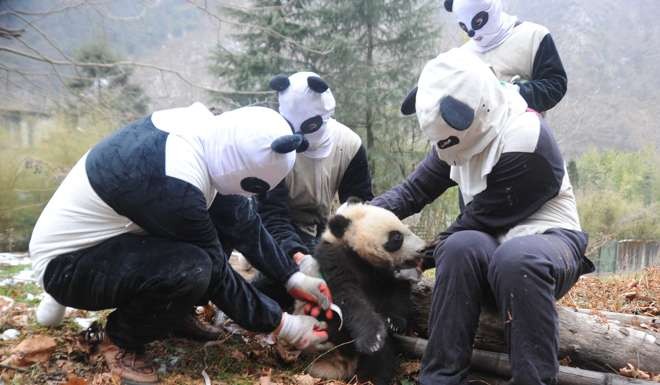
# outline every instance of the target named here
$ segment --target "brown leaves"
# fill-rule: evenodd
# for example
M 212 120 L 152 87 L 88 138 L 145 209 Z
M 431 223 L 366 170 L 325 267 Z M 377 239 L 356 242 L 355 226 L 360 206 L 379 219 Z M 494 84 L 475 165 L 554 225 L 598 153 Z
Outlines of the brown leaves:
M 25 339 L 11 350 L 12 355 L 7 360 L 3 361 L 3 364 L 19 367 L 24 367 L 36 363 L 42 363 L 48 361 L 51 355 L 55 349 L 57 344 L 52 337 L 41 335 L 35 335 Z
M 660 267 L 648 267 L 642 271 L 634 274 L 631 279 L 631 273 L 624 276 L 595 276 L 589 275 L 581 277 L 571 291 L 561 300 L 560 304 L 571 307 L 606 310 L 615 312 L 644 315 L 653 317 L 660 315 L 660 309 L 658 305 L 660 301 Z
M 639 369 L 633 366 L 632 364 L 628 363 L 626 367 L 619 369 L 619 374 L 623 376 L 633 378 L 647 380 L 656 381 L 660 381 L 660 374 L 654 375 L 648 372 Z

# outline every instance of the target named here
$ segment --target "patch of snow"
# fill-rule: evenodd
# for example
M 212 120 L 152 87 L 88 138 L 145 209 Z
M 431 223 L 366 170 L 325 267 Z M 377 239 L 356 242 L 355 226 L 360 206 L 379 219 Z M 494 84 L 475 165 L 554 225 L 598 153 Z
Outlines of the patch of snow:
M 7 329 L 1 334 L 0 335 L 0 340 L 6 341 L 10 340 L 14 340 L 17 339 L 20 334 L 19 330 L 13 329 Z
M 4 253 L 0 252 L 0 264 L 13 265 L 11 266 L 18 265 L 25 265 L 32 264 L 27 253 Z

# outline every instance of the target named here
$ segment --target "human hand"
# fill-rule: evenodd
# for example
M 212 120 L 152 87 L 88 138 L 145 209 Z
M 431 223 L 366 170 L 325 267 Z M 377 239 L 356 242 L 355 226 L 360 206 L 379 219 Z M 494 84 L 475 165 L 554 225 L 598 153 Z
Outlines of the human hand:
M 309 276 L 321 278 L 320 267 L 318 263 L 315 258 L 308 254 L 303 254 L 302 252 L 298 252 L 294 254 L 293 258 L 296 264 L 298 264 L 300 271 Z
M 321 322 L 312 317 L 304 315 L 294 315 L 284 312 L 280 324 L 273 334 L 278 338 L 283 340 L 297 349 L 302 350 L 310 348 L 318 350 L 322 349 L 328 338 L 327 327 L 326 322 Z
M 307 275 L 299 271 L 295 273 L 290 277 L 285 286 L 289 294 L 295 298 L 307 302 L 320 305 L 323 310 L 328 310 L 332 301 L 332 296 L 325 280 Z

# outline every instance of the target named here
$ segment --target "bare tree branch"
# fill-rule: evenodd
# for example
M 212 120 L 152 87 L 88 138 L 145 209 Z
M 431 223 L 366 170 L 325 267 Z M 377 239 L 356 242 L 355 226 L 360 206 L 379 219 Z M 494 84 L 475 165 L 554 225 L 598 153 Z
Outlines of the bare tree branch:
M 271 91 L 236 91 L 219 89 L 197 84 L 186 77 L 178 71 L 168 68 L 158 66 L 153 64 L 130 61 L 119 61 L 111 63 L 80 62 L 73 60 L 58 60 L 41 55 L 37 55 L 5 46 L 0 46 L 0 52 L 5 52 L 30 59 L 58 66 L 90 67 L 99 68 L 113 68 L 125 66 L 131 67 L 153 69 L 161 72 L 173 74 L 185 83 L 193 87 L 205 90 L 211 92 L 223 95 L 268 95 L 274 93 Z
M 11 29 L 0 27 L 0 37 L 8 39 L 20 37 L 19 36 L 26 31 L 23 29 Z

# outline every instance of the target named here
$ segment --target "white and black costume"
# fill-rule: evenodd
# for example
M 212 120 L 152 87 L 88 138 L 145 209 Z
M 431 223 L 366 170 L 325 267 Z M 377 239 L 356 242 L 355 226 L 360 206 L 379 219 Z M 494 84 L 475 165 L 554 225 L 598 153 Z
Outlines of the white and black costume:
M 554 107 L 563 97 L 567 90 L 567 76 L 554 42 L 548 29 L 541 25 L 526 21 L 521 21 L 503 11 L 501 0 L 448 0 L 444 3 L 446 9 L 454 13 L 459 22 L 459 26 L 471 37 L 461 48 L 474 53 L 491 66 L 500 80 L 513 83 L 519 88 L 519 92 L 530 108 L 542 113 Z
M 253 265 L 278 282 L 284 282 L 298 270 L 295 264 L 283 254 L 263 226 L 249 195 L 266 192 L 280 182 L 294 165 L 296 148 L 302 143 L 302 138 L 291 134 L 290 126 L 274 111 L 260 107 L 246 107 L 215 116 L 203 105 L 196 103 L 189 107 L 156 112 L 119 130 L 92 148 L 72 169 L 47 205 L 35 226 L 30 244 L 30 253 L 35 271 L 46 292 L 63 305 L 92 310 L 116 308 L 108 317 L 106 330 L 113 342 L 126 349 L 139 349 L 146 343 L 167 334 L 194 305 L 210 300 L 237 322 L 247 328 L 269 333 L 279 325 L 282 315 L 280 307 L 246 282 L 230 268 L 224 249 L 235 248 L 243 252 Z
M 332 203 L 337 193 L 342 204 L 351 196 L 366 200 L 373 198 L 371 180 L 366 151 L 359 136 L 346 126 L 332 118 L 335 108 L 335 99 L 328 85 L 317 74 L 310 72 L 298 72 L 289 76 L 279 75 L 271 80 L 271 87 L 278 92 L 279 112 L 290 124 L 294 132 L 305 137 L 304 151 L 297 154 L 296 162 L 291 173 L 271 191 L 258 197 L 258 210 L 267 229 L 289 257 L 297 253 L 311 255 L 319 240 L 329 216 Z M 278 301 L 283 306 L 288 307 L 294 302 L 281 285 L 261 275 L 257 275 L 252 283 L 262 291 Z
M 422 362 L 421 385 L 461 384 L 467 376 L 473 341 L 482 306 L 494 301 L 502 317 L 510 317 L 505 324 L 511 359 L 514 384 L 553 384 L 557 373 L 558 333 L 554 301 L 566 293 L 581 274 L 593 270 L 593 266 L 584 256 L 588 236 L 581 231 L 574 197 L 562 157 L 550 130 L 537 114 L 528 110 L 525 102 L 514 89 L 501 84 L 486 64 L 466 50 L 454 49 L 427 63 L 421 75 L 416 91 L 410 93 L 402 107 L 404 114 L 416 113 L 424 134 L 435 145 L 427 156 L 404 182 L 374 199 L 372 204 L 387 208 L 402 218 L 418 212 L 452 186 L 459 185 L 462 201 L 461 213 L 452 225 L 438 236 L 432 251 L 436 269 L 436 281 L 429 325 L 429 344 Z
M 352 196 L 365 200 L 373 198 L 371 180 L 366 151 L 359 136 L 346 126 L 332 118 L 335 108 L 335 100 L 328 86 L 317 74 L 310 72 L 298 72 L 288 77 L 278 76 L 271 81 L 272 87 L 278 91 L 279 111 L 291 124 L 296 133 L 302 133 L 309 144 L 307 150 L 298 154 L 293 170 L 280 185 L 259 198 L 259 211 L 266 227 L 287 254 L 291 256 L 297 252 L 311 254 L 320 237 L 329 216 L 332 202 L 337 193 L 341 204 Z

